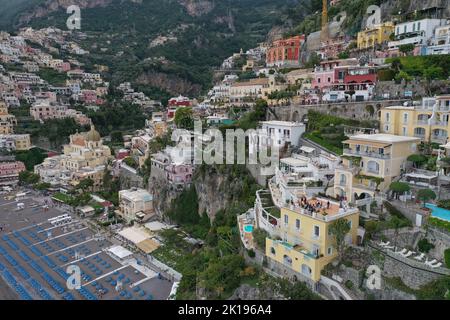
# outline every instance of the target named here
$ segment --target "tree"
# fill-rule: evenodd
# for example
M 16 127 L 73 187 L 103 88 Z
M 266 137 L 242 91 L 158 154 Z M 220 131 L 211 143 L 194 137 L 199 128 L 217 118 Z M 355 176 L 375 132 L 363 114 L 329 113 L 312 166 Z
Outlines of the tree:
M 423 75 L 424 77 L 427 81 L 427 90 L 429 94 L 430 96 L 431 94 L 431 84 L 432 80 L 444 78 L 444 71 L 442 67 L 434 66 L 432 66 L 427 68 L 423 71 Z
M 409 53 L 411 53 L 415 48 L 416 47 L 412 44 L 406 44 L 404 45 L 400 45 L 399 47 L 399 51 L 405 55 L 409 55 Z
M 413 80 L 413 79 L 408 73 L 402 70 L 395 76 L 395 80 L 398 82 L 402 82 L 400 81 L 404 80 L 406 85 L 409 84 L 407 83 Z
M 417 198 L 423 202 L 424 208 L 425 206 L 427 201 L 431 200 L 435 200 L 437 196 L 435 192 L 433 190 L 429 189 L 420 189 L 417 194 Z
M 240 284 L 241 272 L 245 266 L 245 262 L 243 257 L 239 255 L 228 255 L 221 258 L 216 258 L 211 261 L 206 269 L 198 275 L 201 284 L 206 290 L 214 295 L 214 297 L 220 297 L 223 292 L 228 292 L 236 288 Z
M 91 189 L 94 185 L 94 181 L 90 178 L 86 178 L 86 179 L 81 180 L 77 186 L 76 187 L 77 190 L 82 190 L 84 192 Z
M 111 138 L 111 142 L 114 143 L 123 143 L 123 133 L 120 131 L 114 131 L 110 133 Z
M 339 261 L 341 261 L 345 248 L 345 237 L 347 234 L 351 229 L 350 222 L 347 220 L 342 218 L 335 221 L 330 225 L 329 229 L 331 234 L 334 235 L 337 249 L 339 257 Z
M 252 233 L 254 241 L 259 249 L 265 252 L 266 244 L 266 239 L 268 236 L 268 235 L 267 231 L 264 230 L 259 228 L 255 228 Z
M 396 73 L 400 72 L 400 71 L 403 67 L 403 66 L 400 59 L 398 58 L 394 58 L 391 63 L 391 69 L 395 71 Z
M 26 170 L 19 173 L 19 180 L 20 184 L 24 184 L 26 185 L 31 184 L 35 184 L 39 182 L 40 178 L 40 176 L 39 175 L 29 171 L 26 171 Z
M 187 107 L 183 107 L 177 109 L 174 120 L 177 127 L 183 129 L 191 130 L 194 128 L 194 124 L 193 113 L 192 108 Z
M 397 242 L 399 231 L 400 228 L 404 226 L 403 220 L 396 216 L 392 216 L 390 220 L 389 219 L 389 224 L 394 230 L 394 247 L 398 246 L 397 245 Z
M 409 184 L 402 182 L 392 182 L 389 187 L 389 188 L 395 195 L 397 200 L 399 196 L 404 194 L 405 193 L 410 191 L 410 187 Z
M 415 168 L 419 168 L 423 166 L 427 161 L 427 157 L 423 155 L 417 154 L 412 154 L 414 155 L 410 155 L 407 159 L 407 161 L 413 162 L 413 164 Z

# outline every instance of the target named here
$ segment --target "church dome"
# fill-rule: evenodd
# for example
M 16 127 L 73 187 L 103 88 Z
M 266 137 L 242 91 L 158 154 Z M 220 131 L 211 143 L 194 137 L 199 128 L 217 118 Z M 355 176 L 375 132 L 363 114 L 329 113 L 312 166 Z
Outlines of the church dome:
M 95 130 L 95 126 L 92 124 L 89 132 L 87 132 L 85 137 L 87 141 L 92 141 L 97 142 L 101 140 L 101 137 L 98 131 Z

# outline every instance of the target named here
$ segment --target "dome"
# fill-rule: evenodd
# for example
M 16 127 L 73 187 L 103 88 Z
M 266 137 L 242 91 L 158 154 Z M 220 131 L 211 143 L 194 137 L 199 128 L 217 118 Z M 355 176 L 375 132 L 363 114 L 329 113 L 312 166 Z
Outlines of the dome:
M 101 140 L 101 137 L 98 131 L 95 130 L 95 126 L 92 124 L 89 132 L 87 132 L 85 137 L 87 141 L 92 141 L 97 142 Z

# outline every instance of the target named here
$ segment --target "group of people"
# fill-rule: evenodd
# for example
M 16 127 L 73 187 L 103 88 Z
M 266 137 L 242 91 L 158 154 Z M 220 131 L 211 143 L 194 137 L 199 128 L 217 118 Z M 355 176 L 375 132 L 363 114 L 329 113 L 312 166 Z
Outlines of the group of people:
M 323 201 L 317 200 L 309 200 L 305 197 L 301 197 L 299 201 L 299 206 L 310 214 L 315 213 L 328 209 L 330 209 L 331 205 L 330 201 L 327 201 L 325 205 Z

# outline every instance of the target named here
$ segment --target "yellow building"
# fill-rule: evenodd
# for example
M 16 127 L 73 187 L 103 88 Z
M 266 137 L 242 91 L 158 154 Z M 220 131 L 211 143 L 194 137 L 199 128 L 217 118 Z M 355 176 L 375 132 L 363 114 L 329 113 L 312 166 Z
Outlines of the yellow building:
M 29 150 L 31 148 L 31 144 L 30 135 L 28 134 L 15 134 L 10 136 L 13 137 L 13 138 L 15 142 L 15 146 L 16 150 L 21 151 Z
M 340 208 L 340 204 L 335 202 L 330 202 L 329 208 L 327 205 L 328 199 L 308 199 L 309 203 L 313 204 L 320 202 L 324 209 L 318 209 L 319 213 L 310 213 L 307 209 L 303 209 L 299 204 L 292 205 L 288 208 L 281 208 L 281 216 L 278 223 L 278 241 L 273 234 L 270 238 L 266 238 L 266 257 L 273 260 L 301 274 L 315 282 L 320 280 L 321 272 L 325 266 L 335 259 L 338 254 L 335 238 L 330 231 L 330 225 L 339 219 L 345 219 L 350 222 L 350 230 L 345 239 L 346 244 L 357 244 L 357 233 L 359 221 L 359 210 L 356 208 Z
M 371 29 L 368 29 L 358 32 L 357 39 L 357 45 L 358 49 L 363 49 L 372 48 L 376 45 L 381 45 L 379 44 L 387 43 L 390 39 L 391 34 L 394 33 L 395 28 L 392 22 L 387 22 L 382 24 L 378 25 Z
M 15 131 L 13 129 L 16 124 L 17 126 L 17 121 L 15 116 L 8 113 L 8 108 L 5 102 L 1 101 L 0 102 L 0 134 L 11 134 Z
M 448 143 L 448 137 L 450 130 L 450 124 L 449 120 L 450 114 L 450 96 L 438 96 L 434 98 L 424 98 L 420 105 L 411 106 L 407 107 L 403 106 L 399 106 L 387 107 L 381 110 L 380 121 L 380 132 L 412 137 L 416 137 L 425 142 L 430 142 L 444 144 Z
M 394 178 L 400 175 L 406 164 L 407 157 L 417 152 L 417 144 L 421 141 L 418 138 L 385 134 L 362 134 L 353 136 L 348 140 L 344 141 L 343 160 L 343 165 L 335 169 L 334 188 L 334 192 L 335 196 L 345 197 L 349 201 L 356 204 L 359 207 L 365 207 L 366 212 L 370 210 L 370 205 L 378 191 L 383 192 L 387 190 Z

